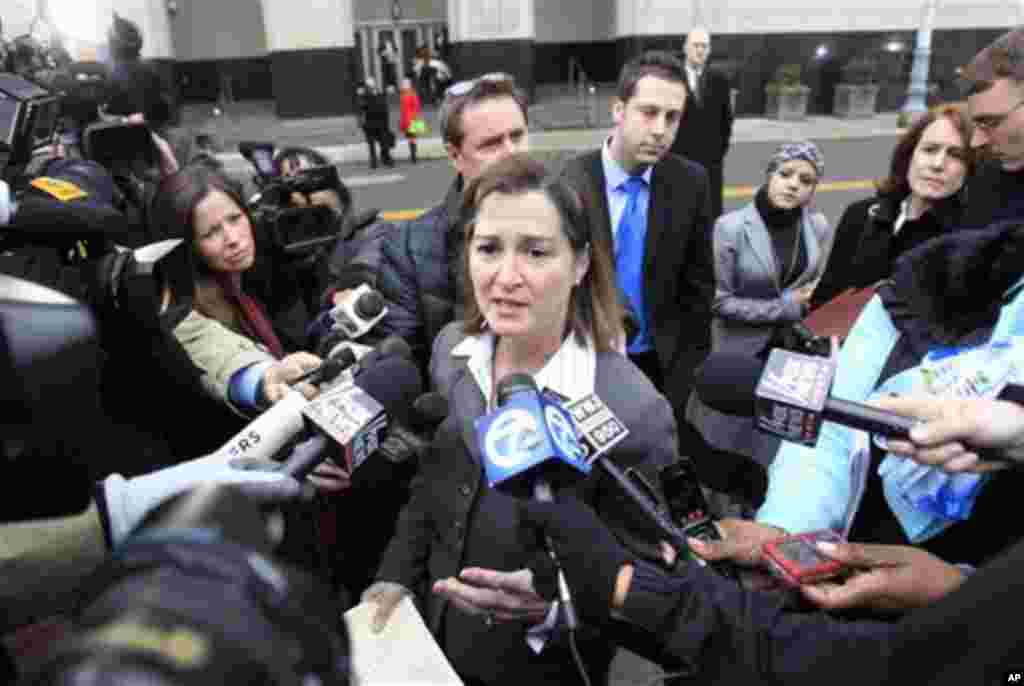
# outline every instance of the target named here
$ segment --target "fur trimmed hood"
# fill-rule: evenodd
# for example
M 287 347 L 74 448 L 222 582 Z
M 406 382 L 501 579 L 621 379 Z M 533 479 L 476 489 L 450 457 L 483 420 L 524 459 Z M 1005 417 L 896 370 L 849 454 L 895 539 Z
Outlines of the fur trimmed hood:
M 984 229 L 961 231 L 929 241 L 901 258 L 895 266 L 893 278 L 880 289 L 880 295 L 896 326 L 909 337 L 916 348 L 961 341 L 975 332 L 993 327 L 1009 290 L 1024 276 L 1024 223 L 1018 220 L 999 224 Z

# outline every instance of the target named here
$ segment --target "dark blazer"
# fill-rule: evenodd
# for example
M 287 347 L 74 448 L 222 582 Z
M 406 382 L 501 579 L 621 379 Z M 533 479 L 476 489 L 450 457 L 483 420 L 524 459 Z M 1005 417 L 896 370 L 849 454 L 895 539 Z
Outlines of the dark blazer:
M 724 74 L 709 67 L 702 70 L 699 99 L 691 92 L 688 81 L 686 84 L 688 95 L 685 109 L 671 149 L 673 153 L 698 162 L 706 166 L 720 166 L 730 146 L 734 117 L 731 104 L 730 83 Z
M 905 198 L 892 195 L 878 195 L 855 202 L 846 208 L 837 227 L 830 256 L 810 302 L 812 308 L 817 308 L 851 288 L 865 288 L 891 276 L 896 260 L 903 254 L 931 239 L 962 227 L 961 220 L 965 212 L 962 194 L 958 193 L 936 205 L 917 220 L 905 222 L 898 235 L 894 235 L 893 228 L 901 210 L 900 205 Z
M 711 205 L 706 171 L 699 165 L 670 154 L 653 167 L 643 272 L 645 301 L 655 349 L 665 381 L 665 393 L 674 407 L 682 407 L 688 393 L 693 371 L 706 355 L 710 338 L 710 310 L 714 289 L 714 276 L 711 239 Z M 596 241 L 602 241 L 611 256 L 615 253 L 600 148 L 568 161 L 563 173 L 581 192 L 587 200 L 589 219 Z
M 450 355 L 453 348 L 465 338 L 461 322 L 453 322 L 438 335 L 430 365 L 435 387 L 449 398 L 449 413 L 413 481 L 411 498 L 399 518 L 395 536 L 384 556 L 377 579 L 400 583 L 418 594 L 426 623 L 435 634 L 458 673 L 489 683 L 569 683 L 577 676 L 569 653 L 555 644 L 536 656 L 525 646 L 523 625 L 503 625 L 487 630 L 480 619 L 455 610 L 448 612 L 448 601 L 429 590 L 434 581 L 457 575 L 462 568 L 472 565 L 512 571 L 530 565 L 542 549 L 521 530 L 516 497 L 487 487 L 473 421 L 487 412 L 484 398 L 464 359 Z M 636 367 L 618 353 L 597 353 L 595 391 L 630 430 L 630 434 L 608 454 L 623 469 L 632 467 L 651 483 L 657 485 L 657 471 L 676 460 L 676 426 L 670 406 Z M 659 533 L 610 478 L 598 468 L 573 488 L 634 551 L 649 559 L 656 558 Z M 581 643 L 581 651 L 591 655 L 611 648 L 607 638 L 594 637 Z

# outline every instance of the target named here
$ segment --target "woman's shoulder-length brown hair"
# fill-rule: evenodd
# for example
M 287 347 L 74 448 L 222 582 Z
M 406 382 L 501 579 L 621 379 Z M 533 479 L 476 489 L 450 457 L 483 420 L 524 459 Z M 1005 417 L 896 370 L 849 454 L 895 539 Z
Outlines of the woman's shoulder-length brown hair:
M 970 145 L 972 129 L 965 105 L 958 103 L 951 103 L 935 107 L 920 116 L 898 141 L 893 152 L 888 175 L 875 184 L 880 194 L 907 195 L 911 192 L 907 177 L 914 152 L 926 129 L 933 123 L 943 117 L 947 118 L 953 125 L 963 142 L 961 149 L 967 177 L 973 174 L 975 166 L 975 157 Z
M 581 345 L 592 339 L 597 352 L 615 350 L 615 343 L 624 337 L 624 311 L 606 241 L 595 241 L 583 195 L 563 177 L 554 177 L 542 162 L 526 154 L 516 154 L 490 166 L 466 188 L 463 197 L 464 238 L 461 261 L 463 272 L 465 313 L 464 328 L 467 334 L 480 334 L 486 329 L 486 322 L 475 296 L 469 272 L 470 247 L 475 231 L 476 214 L 483 200 L 492 193 L 519 194 L 535 191 L 543 192 L 555 207 L 560 218 L 560 227 L 577 259 L 589 251 L 590 265 L 580 284 L 573 287 L 570 299 L 566 333 L 572 331 Z

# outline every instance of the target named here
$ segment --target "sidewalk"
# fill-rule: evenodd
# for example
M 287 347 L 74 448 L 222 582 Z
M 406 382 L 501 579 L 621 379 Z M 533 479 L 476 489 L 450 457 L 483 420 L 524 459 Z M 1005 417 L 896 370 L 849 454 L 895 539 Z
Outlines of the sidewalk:
M 194 105 L 183 108 L 181 125 L 198 133 L 212 134 L 219 143 L 220 157 L 228 167 L 234 167 L 245 163 L 236 151 L 239 141 L 258 140 L 273 142 L 278 146 L 297 145 L 316 147 L 338 163 L 367 162 L 368 150 L 354 116 L 290 120 L 277 119 L 272 101 L 248 101 L 229 104 L 220 116 L 214 116 L 214 105 Z M 592 149 L 602 142 L 612 124 L 610 109 L 613 91 L 611 86 L 602 86 L 592 95 L 571 94 L 563 87 L 538 88 L 537 100 L 530 107 L 531 150 L 539 151 Z M 733 142 L 772 142 L 808 138 L 814 140 L 856 139 L 900 135 L 895 111 L 865 119 L 849 120 L 826 116 L 812 116 L 800 122 L 785 122 L 759 117 L 739 117 L 734 124 Z M 432 135 L 419 139 L 418 155 L 424 159 L 442 158 L 446 154 L 438 135 L 436 107 L 423 110 Z M 398 132 L 399 109 L 396 95 L 391 105 L 392 131 Z M 400 137 L 399 151 L 405 146 Z

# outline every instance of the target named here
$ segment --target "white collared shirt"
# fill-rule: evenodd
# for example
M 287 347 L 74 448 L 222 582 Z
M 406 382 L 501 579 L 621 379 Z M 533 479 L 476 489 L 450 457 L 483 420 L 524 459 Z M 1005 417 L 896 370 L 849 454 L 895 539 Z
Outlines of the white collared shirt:
M 688 81 L 691 91 L 696 97 L 700 98 L 700 78 L 703 70 L 692 67 L 687 63 L 685 67 Z
M 900 205 L 900 212 L 893 224 L 893 234 L 894 236 L 898 235 L 903 226 L 909 218 L 910 200 L 909 195 Z
M 584 347 L 578 343 L 575 335 L 570 334 L 541 370 L 533 376 L 539 388 L 555 391 L 569 400 L 575 400 L 594 392 L 596 377 L 596 353 L 592 343 Z M 493 360 L 496 336 L 491 332 L 485 332 L 479 335 L 469 336 L 453 348 L 451 354 L 458 357 L 466 357 L 468 370 L 473 377 L 486 401 L 487 412 L 494 411 L 493 398 Z

